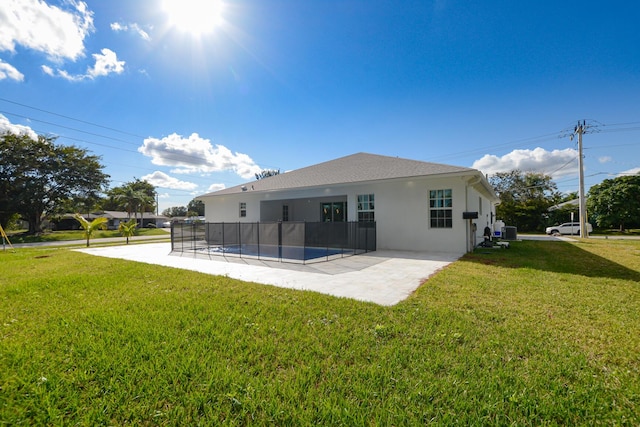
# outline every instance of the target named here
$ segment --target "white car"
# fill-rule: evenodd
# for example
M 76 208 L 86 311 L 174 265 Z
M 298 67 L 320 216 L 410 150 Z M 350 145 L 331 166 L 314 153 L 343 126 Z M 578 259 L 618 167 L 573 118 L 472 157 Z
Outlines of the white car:
M 564 223 L 560 225 L 551 226 L 546 228 L 546 233 L 550 235 L 567 235 L 576 234 L 576 235 L 580 234 L 580 223 L 576 222 L 570 222 L 568 223 Z M 592 225 L 590 223 L 586 223 L 587 228 L 587 232 L 590 233 L 593 231 Z

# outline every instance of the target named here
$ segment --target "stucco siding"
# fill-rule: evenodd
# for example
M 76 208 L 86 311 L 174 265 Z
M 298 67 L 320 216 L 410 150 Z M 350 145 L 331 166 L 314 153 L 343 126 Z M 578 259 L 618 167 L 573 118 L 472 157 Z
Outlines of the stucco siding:
M 357 221 L 357 196 L 361 194 L 375 194 L 375 218 L 377 226 L 377 244 L 379 249 L 419 251 L 435 251 L 455 253 L 463 253 L 469 249 L 469 222 L 461 217 L 463 211 L 480 211 L 480 203 L 487 203 L 482 205 L 483 216 L 478 219 L 479 236 L 481 238 L 485 215 L 491 214 L 491 202 L 467 185 L 466 178 L 461 176 L 443 178 L 421 177 L 410 179 L 402 179 L 371 183 L 355 184 L 323 188 L 288 190 L 277 192 L 245 192 L 233 195 L 203 197 L 206 207 L 206 222 L 250 222 L 279 220 L 282 216 L 282 204 L 289 205 L 289 220 L 294 221 L 319 221 L 322 201 L 347 201 L 347 221 Z M 451 228 L 434 228 L 430 227 L 429 208 L 429 190 L 452 189 L 453 216 Z M 239 202 L 247 203 L 247 216 L 243 218 L 239 217 Z
M 379 249 L 424 251 L 457 252 L 461 253 L 465 252 L 466 240 L 466 225 L 462 218 L 461 212 L 465 210 L 465 202 L 464 181 L 458 177 L 447 179 L 434 179 L 422 178 L 410 180 L 383 183 L 373 188 L 376 200 L 375 211 L 377 227 L 377 240 Z M 452 189 L 453 228 L 431 228 L 429 213 L 429 190 Z

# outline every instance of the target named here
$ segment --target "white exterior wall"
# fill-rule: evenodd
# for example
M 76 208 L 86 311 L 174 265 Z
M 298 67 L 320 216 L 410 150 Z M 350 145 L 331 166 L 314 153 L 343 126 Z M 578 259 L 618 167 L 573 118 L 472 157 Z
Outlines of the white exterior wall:
M 242 194 L 227 195 L 220 197 L 202 198 L 205 205 L 205 222 L 256 222 L 260 221 L 260 203 L 259 194 L 242 193 Z M 246 208 L 247 216 L 243 218 L 240 217 L 240 202 L 246 202 Z
M 469 212 L 478 212 L 478 218 L 473 220 L 472 223 L 476 225 L 474 233 L 475 238 L 468 243 L 474 242 L 472 246 L 467 249 L 470 250 L 477 244 L 478 244 L 484 240 L 484 229 L 487 225 L 492 229 L 495 219 L 495 207 L 492 202 L 471 186 L 467 187 L 467 206 Z
M 355 194 L 366 194 L 370 192 L 375 193 L 375 215 L 377 226 L 377 249 L 420 251 L 431 251 L 461 253 L 466 252 L 466 222 L 462 218 L 462 212 L 466 210 L 465 181 L 459 177 L 444 179 L 434 179 L 420 178 L 412 180 L 392 181 L 358 189 Z M 429 213 L 429 190 L 452 189 L 453 228 L 431 228 Z M 354 203 L 353 210 L 355 217 L 356 203 L 357 199 L 354 193 L 353 199 Z
M 250 191 L 229 195 L 204 197 L 206 222 L 254 222 L 281 219 L 282 204 L 289 204 L 289 217 L 291 221 L 320 221 L 320 202 L 325 201 L 342 201 L 347 198 L 347 221 L 357 221 L 357 195 L 366 194 L 375 194 L 375 218 L 377 226 L 377 248 L 382 250 L 431 251 L 454 253 L 463 253 L 471 249 L 469 245 L 470 239 L 469 221 L 462 218 L 462 211 L 479 211 L 482 202 L 482 214 L 476 222 L 478 229 L 476 233 L 481 240 L 486 218 L 491 218 L 491 202 L 482 196 L 475 190 L 467 185 L 467 178 L 458 176 L 446 178 L 431 178 L 421 177 L 409 180 L 396 180 L 322 188 L 300 189 L 288 191 L 256 193 Z M 431 228 L 429 214 L 429 190 L 452 189 L 453 228 Z M 247 206 L 247 216 L 242 219 L 239 215 L 239 202 L 245 202 Z M 275 203 L 266 202 L 284 201 Z

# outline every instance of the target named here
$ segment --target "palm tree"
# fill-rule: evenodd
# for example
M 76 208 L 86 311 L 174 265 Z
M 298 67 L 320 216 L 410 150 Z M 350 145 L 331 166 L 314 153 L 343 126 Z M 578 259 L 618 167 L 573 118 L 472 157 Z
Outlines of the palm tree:
M 134 219 L 127 222 L 120 222 L 118 229 L 121 235 L 125 237 L 126 237 L 126 243 L 128 246 L 129 242 L 129 237 L 131 237 L 135 234 L 137 223 L 138 222 Z
M 123 192 L 117 195 L 116 198 L 123 201 L 125 207 L 128 214 L 129 220 L 133 211 L 134 217 L 137 223 L 137 217 L 138 207 L 144 197 L 144 193 L 134 188 L 130 185 L 123 187 Z
M 137 215 L 139 211 L 141 214 L 140 228 L 143 226 L 143 215 L 146 209 L 154 206 L 155 198 L 144 191 L 139 189 L 136 189 L 134 185 L 123 186 L 122 193 L 116 196 L 117 199 L 122 200 L 130 219 L 132 211 L 137 223 Z
M 148 194 L 144 192 L 141 192 L 141 196 L 139 200 L 139 204 L 141 216 L 140 227 L 144 227 L 144 220 L 143 222 L 145 212 L 151 212 L 146 209 L 153 209 L 155 206 L 155 197 Z
M 73 216 L 80 224 L 80 225 L 84 231 L 84 235 L 87 241 L 86 246 L 89 247 L 90 243 L 90 239 L 94 231 L 98 229 L 105 229 L 108 219 L 104 217 L 100 217 L 96 218 L 90 222 L 78 213 Z

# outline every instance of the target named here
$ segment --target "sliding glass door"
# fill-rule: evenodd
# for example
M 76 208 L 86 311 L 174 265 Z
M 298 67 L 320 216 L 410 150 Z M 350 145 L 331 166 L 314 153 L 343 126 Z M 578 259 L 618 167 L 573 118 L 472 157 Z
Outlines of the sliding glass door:
M 327 202 L 321 204 L 321 217 L 323 222 L 343 222 L 347 220 L 346 215 L 346 202 Z

